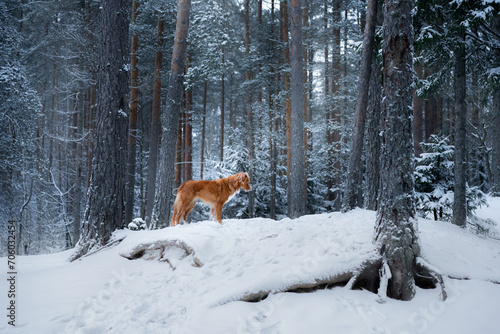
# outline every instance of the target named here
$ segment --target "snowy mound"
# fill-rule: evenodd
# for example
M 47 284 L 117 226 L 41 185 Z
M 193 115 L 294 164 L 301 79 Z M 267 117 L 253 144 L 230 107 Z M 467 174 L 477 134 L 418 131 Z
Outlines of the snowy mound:
M 419 290 L 411 303 L 389 300 L 384 304 L 377 303 L 377 295 L 364 291 L 355 291 L 340 287 L 307 293 L 289 293 L 299 284 L 312 286 L 356 269 L 366 261 L 377 257 L 372 241 L 376 213 L 357 209 L 347 214 L 336 213 L 306 216 L 293 220 L 274 221 L 269 219 L 225 220 L 223 225 L 213 222 L 205 222 L 154 231 L 119 231 L 114 236 L 120 243 L 72 263 L 66 262 L 70 252 L 51 255 L 19 257 L 19 319 L 16 333 L 224 333 L 438 333 L 445 332 L 466 333 L 471 332 L 492 333 L 498 330 L 496 311 L 500 305 L 500 285 L 491 282 L 500 282 L 500 244 L 497 240 L 485 239 L 446 223 L 420 220 L 420 234 L 423 258 L 444 275 L 448 291 L 448 300 L 441 303 L 438 290 Z M 0 332 L 5 333 L 12 329 L 4 323 L 0 323 Z

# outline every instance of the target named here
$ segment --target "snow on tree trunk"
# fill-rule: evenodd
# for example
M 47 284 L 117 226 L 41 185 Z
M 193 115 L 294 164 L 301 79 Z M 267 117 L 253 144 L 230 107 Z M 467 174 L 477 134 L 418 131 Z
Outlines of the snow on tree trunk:
M 72 261 L 87 253 L 92 247 L 104 245 L 108 242 L 113 231 L 124 226 L 125 200 L 125 188 L 127 157 L 127 151 L 128 117 L 126 113 L 128 109 L 128 59 L 129 55 L 128 40 L 128 2 L 123 0 L 107 0 L 102 2 L 101 21 L 101 44 L 98 59 L 99 68 L 98 83 L 98 93 L 96 123 L 97 123 L 90 182 L 83 225 L 80 240 L 76 248 L 76 252 L 72 257 Z
M 136 168 L 136 139 L 138 132 L 137 128 L 138 124 L 138 102 L 139 98 L 138 77 L 138 59 L 137 55 L 139 46 L 139 38 L 136 32 L 131 36 L 131 52 L 130 69 L 131 73 L 130 78 L 130 109 L 128 143 L 127 180 L 126 197 L 125 220 L 127 224 L 132 222 L 133 217 L 135 180 Z M 138 13 L 139 3 L 135 0 L 132 3 L 132 24 L 135 24 Z
M 500 137 L 500 84 L 494 94 L 493 101 L 493 112 L 495 116 L 494 121 L 493 131 L 496 136 L 497 140 L 493 140 L 493 160 L 492 167 L 493 171 L 492 174 L 493 178 L 492 183 L 492 193 L 496 195 L 496 196 L 500 196 L 500 140 L 498 140 Z
M 175 39 L 171 62 L 171 66 L 165 110 L 162 116 L 162 127 L 163 127 L 161 144 L 159 172 L 157 176 L 157 186 L 155 196 L 155 200 L 152 217 L 152 226 L 159 224 L 167 226 L 169 221 L 173 195 L 173 185 L 175 169 L 176 148 L 178 129 L 178 124 L 181 108 L 185 63 L 186 57 L 187 41 L 191 4 L 191 0 L 178 0 L 177 17 Z
M 155 55 L 155 64 L 153 96 L 153 101 L 151 117 L 151 134 L 149 155 L 148 160 L 147 181 L 146 204 L 146 212 L 145 216 L 146 224 L 149 228 L 151 221 L 152 213 L 153 209 L 156 184 L 158 154 L 161 132 L 160 120 L 161 96 L 161 88 L 162 82 L 161 76 L 163 55 L 161 49 L 163 45 L 164 22 L 163 13 L 159 13 L 159 16 L 157 26 L 157 47 L 158 49 Z
M 304 183 L 305 176 L 304 165 L 304 129 L 303 106 L 304 90 L 303 83 L 302 30 L 302 12 L 300 0 L 292 0 L 291 3 L 291 105 L 291 171 L 291 193 L 288 194 L 289 217 L 296 218 L 305 214 L 306 210 L 306 197 Z
M 381 129 L 381 98 L 382 94 L 381 81 L 381 65 L 379 61 L 378 63 L 373 65 L 370 81 L 370 93 L 367 117 L 366 160 L 366 175 L 364 204 L 367 210 L 377 210 L 378 206 L 380 173 L 380 161 L 381 139 L 380 135 Z
M 383 129 L 380 184 L 381 188 L 380 203 L 377 215 L 375 234 L 375 241 L 383 258 L 387 261 L 391 272 L 391 278 L 388 282 L 387 293 L 389 297 L 401 300 L 411 300 L 415 293 L 415 283 L 414 276 L 416 269 L 416 258 L 419 253 L 419 247 L 417 231 L 417 222 L 415 218 L 413 163 L 414 154 L 413 149 L 412 132 L 413 54 L 412 0 L 386 0 L 383 30 L 383 87 L 384 91 L 383 110 Z
M 368 104 L 368 96 L 370 79 L 376 20 L 377 20 L 377 0 L 368 0 L 366 22 L 363 41 L 361 60 L 361 67 L 359 77 L 357 96 L 357 100 L 350 153 L 344 199 L 343 210 L 353 210 L 356 206 L 360 206 L 364 203 L 357 203 L 358 193 L 362 188 L 362 163 L 361 159 L 363 150 L 364 136 L 366 115 L 366 111 Z
M 249 0 L 246 0 L 244 5 L 245 21 L 244 20 L 245 32 L 244 41 L 246 58 L 248 63 L 246 72 L 245 73 L 245 80 L 247 85 L 246 94 L 246 113 L 247 137 L 248 159 L 248 169 L 247 171 L 251 182 L 254 181 L 255 147 L 253 115 L 254 112 L 252 108 L 253 98 L 252 90 L 250 86 L 250 83 L 252 79 L 252 72 L 250 68 L 251 57 L 250 54 L 250 4 Z M 255 217 L 255 191 L 253 187 L 248 193 L 248 217 Z
M 459 34 L 459 44 L 456 48 L 455 53 L 455 140 L 455 159 L 454 182 L 454 195 L 452 223 L 458 226 L 466 227 L 467 209 L 466 188 L 467 166 L 466 131 L 467 115 L 466 117 L 467 106 L 465 101 L 466 93 L 466 65 L 465 34 L 465 29 L 459 28 L 462 30 Z

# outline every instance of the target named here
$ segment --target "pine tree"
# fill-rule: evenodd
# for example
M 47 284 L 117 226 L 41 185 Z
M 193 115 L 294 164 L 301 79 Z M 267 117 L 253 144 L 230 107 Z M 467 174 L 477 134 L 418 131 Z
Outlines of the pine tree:
M 165 111 L 162 118 L 162 128 L 161 157 L 157 179 L 157 186 L 155 196 L 155 201 L 152 216 L 152 226 L 169 225 L 173 195 L 172 195 L 175 165 L 175 150 L 171 149 L 176 146 L 178 130 L 178 122 L 181 108 L 183 84 L 186 56 L 187 42 L 191 4 L 191 0 L 178 0 L 175 40 L 172 56 Z
M 385 0 L 385 6 L 383 32 L 384 41 L 383 48 L 383 87 L 384 91 L 383 110 L 383 136 L 381 162 L 381 186 L 380 203 L 377 215 L 375 239 L 381 254 L 391 271 L 391 278 L 388 283 L 387 292 L 388 296 L 396 299 L 405 300 L 411 300 L 415 293 L 415 284 L 414 275 L 416 271 L 416 258 L 419 253 L 417 222 L 415 218 L 413 169 L 412 115 L 413 49 L 413 30 L 411 16 L 413 5 L 413 0 L 396 1 L 392 0 Z
M 100 24 L 101 35 L 98 61 L 100 74 L 98 83 L 97 122 L 96 134 L 92 165 L 92 171 L 81 237 L 71 260 L 74 260 L 82 256 L 94 247 L 103 246 L 108 242 L 114 230 L 125 226 L 125 187 L 127 158 L 126 154 L 128 117 L 125 111 L 128 107 L 128 74 L 127 70 L 129 52 L 128 41 L 128 8 L 127 1 L 119 0 L 102 1 L 101 26 Z
M 300 0 L 291 0 L 291 36 L 292 40 L 291 47 L 291 127 L 290 131 L 292 135 L 291 142 L 291 182 L 290 191 L 288 195 L 289 201 L 289 217 L 296 218 L 306 213 L 307 198 L 304 185 L 305 176 L 304 161 L 304 129 L 303 106 L 304 90 L 303 86 L 302 23 L 302 10 Z

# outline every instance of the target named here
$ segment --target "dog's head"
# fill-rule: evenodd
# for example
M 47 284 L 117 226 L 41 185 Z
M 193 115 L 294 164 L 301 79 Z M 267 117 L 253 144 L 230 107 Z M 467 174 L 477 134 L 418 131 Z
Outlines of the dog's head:
M 251 190 L 251 188 L 249 184 L 250 180 L 248 174 L 244 172 L 242 172 L 232 176 L 233 180 L 233 182 L 237 190 L 238 190 L 241 188 L 247 191 Z

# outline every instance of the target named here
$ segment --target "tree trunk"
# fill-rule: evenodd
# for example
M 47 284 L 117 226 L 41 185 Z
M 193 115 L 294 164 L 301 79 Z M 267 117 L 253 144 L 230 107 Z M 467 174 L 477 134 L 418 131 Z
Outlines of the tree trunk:
M 157 51 L 155 57 L 155 72 L 154 77 L 153 100 L 151 122 L 151 133 L 149 154 L 148 161 L 146 201 L 146 209 L 145 218 L 147 227 L 150 227 L 151 220 L 154 203 L 154 199 L 156 187 L 156 181 L 158 154 L 158 149 L 160 144 L 161 132 L 160 110 L 161 108 L 161 75 L 163 54 L 161 50 L 163 46 L 163 38 L 164 26 L 163 13 L 159 13 L 157 29 Z
M 135 180 L 136 160 L 136 145 L 137 131 L 138 109 L 138 100 L 139 96 L 138 81 L 138 59 L 137 55 L 139 44 L 139 37 L 135 33 L 131 38 L 130 66 L 131 70 L 130 77 L 130 103 L 129 124 L 128 145 L 127 180 L 126 199 L 125 222 L 130 223 L 133 217 Z M 139 4 L 137 0 L 133 0 L 132 5 L 132 23 L 135 23 L 138 13 Z
M 192 98 L 192 90 L 188 89 L 186 92 L 185 110 L 184 129 L 183 133 L 184 143 L 183 157 L 184 167 L 184 182 L 192 179 L 192 123 L 191 110 L 193 101 Z M 188 71 L 186 66 L 186 75 Z
M 365 206 L 369 210 L 378 210 L 380 168 L 380 162 L 381 140 L 380 134 L 381 130 L 381 118 L 382 110 L 381 106 L 382 96 L 382 89 L 381 66 L 379 62 L 375 63 L 372 62 L 372 68 L 370 82 L 369 103 L 367 117 L 367 124 L 366 171 Z M 376 59 L 375 54 L 373 59 Z
M 418 158 L 422 152 L 420 144 L 423 140 L 423 123 L 424 119 L 423 110 L 423 99 L 418 96 L 417 95 L 416 89 L 414 89 L 413 98 L 413 109 L 414 125 L 413 130 L 414 142 L 415 154 Z M 423 69 L 423 64 L 421 60 L 416 66 L 415 70 L 418 78 L 422 79 Z
M 208 85 L 206 80 L 204 83 L 203 104 L 202 126 L 201 145 L 201 158 L 200 175 L 200 179 L 203 180 L 204 164 L 205 139 L 206 135 L 206 117 L 207 95 L 207 87 Z
M 498 140 L 500 137 L 500 86 L 497 85 L 496 89 L 493 93 L 493 105 L 492 112 L 494 116 L 494 122 L 492 131 L 493 133 L 493 137 L 498 139 L 493 141 L 492 150 L 492 163 L 490 169 L 492 170 L 490 174 L 491 174 L 492 178 L 490 179 L 491 189 L 491 193 L 495 196 L 500 196 L 500 140 Z M 485 159 L 490 159 L 487 155 Z
M 247 83 L 246 100 L 247 124 L 247 135 L 248 159 L 248 173 L 251 181 L 253 181 L 254 157 L 255 153 L 253 129 L 252 93 L 249 84 L 252 77 L 252 73 L 250 69 L 246 69 L 245 79 Z M 245 0 L 244 8 L 245 16 L 245 52 L 247 56 L 247 61 L 250 61 L 249 52 L 250 54 L 250 35 L 249 20 L 250 22 L 249 13 L 249 0 Z M 249 217 L 255 217 L 255 191 L 253 187 L 248 193 L 248 213 Z M 250 67 L 250 64 L 246 65 Z
M 306 124 L 310 122 L 308 117 L 309 111 L 309 102 L 308 97 L 311 91 L 311 85 L 308 85 L 308 69 L 309 65 L 308 62 L 309 58 L 308 56 L 310 52 L 308 49 L 309 45 L 303 48 L 303 54 L 302 52 L 303 61 L 303 83 L 304 87 L 303 106 L 303 119 L 305 127 L 304 130 L 304 170 L 305 168 L 304 187 L 307 201 L 308 180 L 309 170 L 308 164 L 309 150 L 312 146 L 308 145 L 312 138 L 312 134 L 309 130 Z M 302 23 L 305 28 L 303 30 L 302 41 L 308 41 L 307 34 L 306 32 L 308 28 L 309 24 L 309 5 L 308 0 L 303 1 L 302 18 Z M 307 202 L 306 204 L 306 211 L 307 209 Z
M 160 167 L 157 177 L 157 188 L 155 194 L 155 201 L 153 210 L 152 221 L 153 227 L 160 224 L 165 226 L 169 224 L 171 207 L 175 165 L 175 149 L 178 130 L 178 121 L 181 108 L 183 84 L 189 22 L 189 17 L 191 5 L 191 0 L 178 0 L 177 16 L 175 38 L 172 57 L 165 111 L 162 118 L 162 125 L 163 129 L 162 134 Z
M 466 226 L 467 211 L 466 194 L 467 164 L 466 133 L 467 114 L 466 116 L 467 107 L 465 99 L 466 97 L 466 61 L 465 38 L 465 30 L 460 27 L 459 38 L 458 45 L 455 50 L 455 129 L 454 134 L 455 144 L 454 183 L 454 197 L 452 223 L 462 227 Z
M 363 149 L 366 114 L 368 103 L 368 97 L 371 69 L 373 50 L 375 29 L 377 18 L 377 0 L 368 0 L 365 31 L 364 34 L 361 59 L 361 65 L 359 77 L 357 96 L 357 100 L 351 145 L 351 149 L 348 166 L 348 171 L 344 196 L 344 210 L 351 210 L 358 206 L 363 205 L 357 201 L 358 195 L 362 188 L 362 169 L 363 165 L 361 160 Z
M 386 0 L 383 30 L 383 87 L 385 95 L 383 103 L 383 139 L 381 161 L 381 192 L 375 232 L 375 241 L 384 260 L 389 266 L 391 274 L 387 287 L 387 295 L 392 298 L 403 300 L 411 300 L 415 293 L 415 286 L 416 258 L 419 253 L 417 222 L 415 218 L 413 167 L 414 158 L 412 136 L 412 110 L 413 54 L 413 30 L 411 18 L 411 13 L 413 6 L 413 0 Z
M 276 219 L 276 193 L 277 157 L 276 140 L 275 136 L 277 132 L 275 108 L 275 104 L 273 102 L 273 96 L 275 93 L 275 84 L 280 81 L 276 77 L 275 68 L 272 60 L 270 63 L 270 71 L 268 89 L 269 116 L 270 124 L 269 126 L 270 130 L 269 144 L 270 150 L 269 154 L 270 156 L 270 185 L 269 214 L 271 219 Z M 274 24 L 275 20 L 274 11 L 274 0 L 271 1 L 271 16 L 270 35 L 271 37 L 269 41 L 271 53 L 275 54 L 275 43 L 273 42 L 275 37 L 274 30 Z
M 288 214 L 290 218 L 296 218 L 305 214 L 307 199 L 304 186 L 305 175 L 304 166 L 304 119 L 303 115 L 304 93 L 303 81 L 302 28 L 302 9 L 300 0 L 291 0 L 291 93 L 291 127 L 290 131 L 291 135 L 291 190 L 288 194 Z
M 225 124 L 224 126 L 225 114 L 225 77 L 224 73 L 222 73 L 221 78 L 221 109 L 220 107 L 221 112 L 220 125 L 220 159 L 221 163 L 223 161 L 224 153 L 224 132 Z M 222 47 L 222 66 L 224 66 L 224 47 Z
M 126 165 L 127 159 L 127 153 L 124 149 L 127 145 L 127 130 L 128 120 L 125 111 L 128 107 L 128 72 L 123 69 L 127 67 L 129 54 L 128 43 L 128 2 L 123 0 L 106 0 L 101 3 L 101 45 L 98 58 L 99 66 L 97 113 L 97 124 L 92 166 L 90 185 L 81 237 L 72 261 L 87 253 L 91 248 L 105 245 L 109 240 L 113 231 L 124 226 Z

